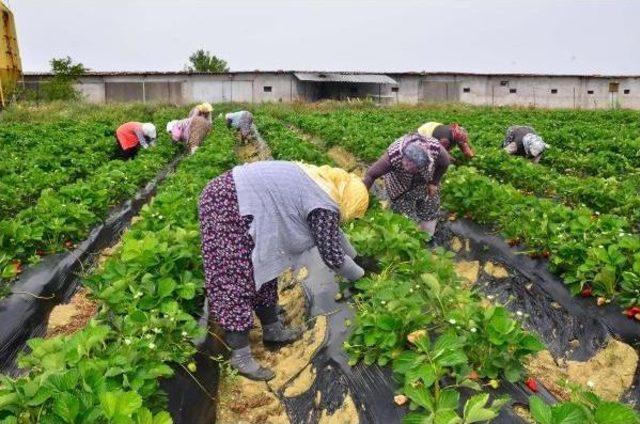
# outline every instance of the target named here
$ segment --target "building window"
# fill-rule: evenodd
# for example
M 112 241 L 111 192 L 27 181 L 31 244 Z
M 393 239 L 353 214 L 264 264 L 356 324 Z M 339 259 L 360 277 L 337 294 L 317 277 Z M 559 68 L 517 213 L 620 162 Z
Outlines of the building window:
M 272 92 L 272 86 L 263 86 L 263 91 L 266 92 Z
M 399 91 L 399 87 L 392 87 L 391 90 L 392 92 L 397 93 Z
M 513 88 L 511 88 L 510 90 L 509 88 L 509 93 L 513 94 L 517 93 L 517 89 Z
M 464 93 L 469 93 L 471 92 L 470 87 L 464 87 L 463 90 Z
M 630 89 L 625 89 L 624 92 L 624 94 L 630 94 Z
M 594 92 L 593 90 L 588 90 L 587 93 L 591 95 L 595 93 Z
M 610 82 L 609 85 L 609 92 L 613 93 L 619 91 L 619 83 L 615 82 Z
M 502 80 L 500 83 L 501 86 L 507 86 L 509 83 L 510 82 L 506 80 Z
M 558 92 L 558 90 L 556 89 L 551 89 L 551 94 L 557 94 Z

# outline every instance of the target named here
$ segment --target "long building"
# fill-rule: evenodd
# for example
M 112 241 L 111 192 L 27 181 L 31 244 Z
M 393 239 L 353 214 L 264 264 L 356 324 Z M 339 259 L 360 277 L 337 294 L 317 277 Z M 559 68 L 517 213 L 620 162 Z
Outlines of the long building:
M 505 74 L 441 73 L 419 72 L 391 73 L 280 71 L 253 71 L 222 73 L 154 72 L 90 72 L 80 78 L 77 87 L 87 101 L 97 103 L 122 102 L 160 102 L 184 104 L 206 101 L 213 103 L 226 102 L 244 102 L 248 103 L 273 102 L 317 101 L 327 99 L 343 100 L 361 98 L 369 98 L 384 104 L 404 103 L 409 104 L 458 102 L 475 105 L 496 106 L 514 105 L 527 107 L 600 109 L 613 108 L 640 109 L 640 76 Z M 51 78 L 51 73 L 25 73 L 24 87 L 39 93 L 42 82 Z

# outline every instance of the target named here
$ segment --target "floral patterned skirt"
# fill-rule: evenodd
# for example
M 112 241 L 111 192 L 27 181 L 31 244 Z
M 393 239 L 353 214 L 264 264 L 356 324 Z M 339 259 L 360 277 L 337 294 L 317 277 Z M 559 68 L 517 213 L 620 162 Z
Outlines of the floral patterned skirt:
M 275 306 L 278 300 L 277 287 L 277 280 L 273 280 L 261 286 L 260 290 L 256 291 L 253 266 L 251 258 L 254 242 L 248 231 L 253 217 L 244 217 L 240 215 L 236 190 L 232 172 L 229 171 L 210 182 L 203 191 L 200 198 L 199 209 L 201 236 L 201 247 L 205 276 L 205 287 L 209 303 L 209 310 L 220 326 L 226 331 L 247 331 L 253 327 L 253 309 L 257 306 Z
M 396 199 L 391 201 L 391 209 L 398 213 L 401 213 L 414 220 L 419 222 L 430 221 L 438 217 L 440 206 L 440 197 L 439 192 L 434 196 L 427 196 L 427 185 L 420 185 L 406 192 Z

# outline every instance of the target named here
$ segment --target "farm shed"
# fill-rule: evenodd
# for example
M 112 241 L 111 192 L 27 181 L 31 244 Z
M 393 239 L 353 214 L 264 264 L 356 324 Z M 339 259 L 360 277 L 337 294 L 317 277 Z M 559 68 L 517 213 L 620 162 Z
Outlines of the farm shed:
M 396 99 L 391 94 L 391 87 L 397 85 L 397 82 L 389 76 L 382 74 L 366 74 L 344 73 L 318 72 L 294 72 L 294 75 L 300 84 L 302 94 L 306 100 L 312 101 L 328 99 L 337 100 L 345 100 L 349 98 L 372 98 L 381 102 L 392 102 Z
M 325 99 L 370 98 L 385 104 L 406 103 L 411 104 L 460 102 L 474 105 L 590 109 L 625 108 L 640 109 L 640 76 L 508 74 L 495 74 L 411 72 L 391 73 L 284 71 L 243 71 L 217 74 L 180 72 L 89 72 L 78 80 L 77 88 L 89 102 L 102 103 L 134 101 L 185 104 L 203 101 L 214 103 L 227 102 L 244 102 L 251 103 L 274 102 L 316 101 Z M 24 87 L 38 92 L 41 83 L 51 77 L 51 73 L 25 73 Z

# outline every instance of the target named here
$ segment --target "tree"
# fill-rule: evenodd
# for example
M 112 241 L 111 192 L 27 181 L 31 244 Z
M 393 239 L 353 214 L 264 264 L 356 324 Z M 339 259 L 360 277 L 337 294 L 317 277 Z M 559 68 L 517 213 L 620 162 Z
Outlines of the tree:
M 74 84 L 80 76 L 82 76 L 87 70 L 82 63 L 74 63 L 71 58 L 68 56 L 64 58 L 53 58 L 50 62 L 53 77 L 43 85 L 43 93 L 46 100 L 74 100 L 79 98 L 79 92 L 74 88 Z
M 186 69 L 191 72 L 205 72 L 218 73 L 229 72 L 229 68 L 227 62 L 215 56 L 210 54 L 210 52 L 202 49 L 199 49 L 189 57 L 190 64 L 186 65 Z

